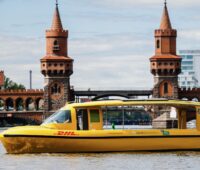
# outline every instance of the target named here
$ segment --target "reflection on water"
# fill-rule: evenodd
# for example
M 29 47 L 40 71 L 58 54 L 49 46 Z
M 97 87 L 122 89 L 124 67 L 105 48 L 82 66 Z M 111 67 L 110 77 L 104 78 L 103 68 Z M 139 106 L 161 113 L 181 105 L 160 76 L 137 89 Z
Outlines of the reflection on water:
M 0 143 L 0 170 L 3 169 L 14 170 L 18 169 L 23 170 L 53 170 L 55 169 L 60 170 L 64 169 L 75 170 L 104 170 L 108 169 L 123 170 L 121 169 L 128 170 L 138 169 L 147 170 L 160 170 L 160 169 L 164 170 L 173 169 L 171 170 L 194 169 L 199 169 L 200 161 L 200 152 L 139 152 L 117 153 L 95 153 L 87 154 L 89 153 L 83 154 L 26 154 L 16 155 L 6 154 L 6 153 L 2 145 Z
M 12 169 L 10 170 L 21 169 L 23 170 L 28 169 L 36 170 L 40 169 L 44 170 L 57 169 L 68 169 L 72 170 L 93 169 L 114 169 L 118 170 L 125 169 L 129 170 L 136 169 L 148 169 L 152 170 L 159 169 L 167 169 L 165 170 L 172 169 L 199 169 L 200 156 L 200 152 L 174 152 L 166 153 L 168 152 L 160 153 L 150 153 L 146 152 L 142 153 L 137 153 L 133 152 L 131 153 L 118 153 L 84 154 L 34 154 L 30 155 L 26 154 L 22 155 L 10 155 L 1 153 L 0 157 L 0 169 Z

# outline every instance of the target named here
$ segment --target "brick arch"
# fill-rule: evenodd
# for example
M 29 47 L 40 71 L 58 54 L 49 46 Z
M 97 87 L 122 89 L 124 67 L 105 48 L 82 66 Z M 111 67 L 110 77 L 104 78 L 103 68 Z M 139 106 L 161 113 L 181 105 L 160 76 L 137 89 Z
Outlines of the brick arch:
M 5 100 L 2 98 L 0 98 L 0 111 L 3 111 L 5 108 Z
M 199 100 L 199 98 L 198 97 L 194 97 L 193 99 L 192 97 L 192 101 L 194 101 L 198 102 Z
M 15 107 L 16 106 L 15 110 L 18 111 L 23 111 L 24 109 L 24 102 L 23 98 L 19 97 L 15 100 L 16 105 L 15 103 Z
M 163 81 L 162 81 L 159 86 L 159 91 L 160 97 L 172 97 L 173 95 L 174 90 L 173 89 L 173 83 L 169 81 L 165 81 L 167 80 Z
M 189 101 L 188 97 L 182 97 L 181 100 L 184 100 Z
M 34 100 L 32 97 L 28 97 L 27 99 L 26 97 L 25 103 L 26 109 L 27 111 L 34 110 L 35 109 Z
M 36 103 L 36 110 L 43 110 L 44 104 L 44 99 L 40 97 L 38 99 L 37 97 L 35 101 Z
M 5 107 L 7 111 L 15 110 L 14 109 L 14 102 L 15 100 L 13 98 L 9 97 L 5 100 Z
M 110 94 L 104 94 L 97 96 L 92 99 L 93 101 L 98 100 L 102 98 L 111 96 L 122 97 L 128 99 L 129 99 L 129 96 L 119 94 L 115 94 L 114 93 Z

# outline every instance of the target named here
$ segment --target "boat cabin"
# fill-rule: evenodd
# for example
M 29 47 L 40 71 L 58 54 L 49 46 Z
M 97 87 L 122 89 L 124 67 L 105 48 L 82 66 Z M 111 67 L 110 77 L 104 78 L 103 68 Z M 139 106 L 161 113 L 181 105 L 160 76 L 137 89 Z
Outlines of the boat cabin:
M 187 129 L 187 121 L 192 119 L 196 119 L 196 129 L 200 130 L 200 102 L 195 102 L 176 100 L 169 100 L 165 99 L 163 100 L 118 100 L 98 101 L 82 103 L 77 103 L 67 104 L 50 117 L 46 119 L 42 125 L 46 127 L 65 130 L 102 130 L 109 125 L 113 124 L 107 120 L 108 113 L 110 108 L 114 110 L 121 109 L 122 121 L 121 120 L 122 129 L 124 129 L 125 121 L 125 113 L 127 113 L 127 110 L 135 110 L 143 108 L 147 113 L 151 113 L 152 117 L 156 112 L 160 112 L 156 114 L 163 114 L 169 112 L 174 114 L 174 120 L 176 120 L 177 127 L 175 128 L 182 129 Z

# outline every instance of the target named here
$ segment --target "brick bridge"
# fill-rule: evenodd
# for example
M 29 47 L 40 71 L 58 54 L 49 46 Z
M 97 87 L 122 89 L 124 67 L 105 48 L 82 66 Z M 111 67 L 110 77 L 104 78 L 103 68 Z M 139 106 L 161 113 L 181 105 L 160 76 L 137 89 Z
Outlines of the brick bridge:
M 179 93 L 179 99 L 183 99 L 191 101 L 193 100 L 194 101 L 200 101 L 200 88 L 187 89 L 183 88 L 184 89 L 179 89 L 178 95 Z
M 42 122 L 43 116 L 43 99 L 44 91 L 42 90 L 0 90 L 0 124 L 5 124 L 5 121 L 9 122 L 11 119 L 14 120 L 20 120 L 23 122 L 34 123 L 38 124 Z
M 43 119 L 43 109 L 44 99 L 43 101 L 44 91 L 42 90 L 0 90 L 0 127 L 2 123 L 5 120 L 9 122 L 10 119 L 14 120 L 19 121 L 19 120 L 29 122 L 27 123 L 33 122 L 37 124 L 41 123 Z M 71 93 L 74 97 L 75 101 L 80 101 L 81 96 L 82 97 L 90 97 L 94 100 L 97 100 L 101 98 L 112 96 L 117 96 L 121 97 L 130 98 L 141 96 L 145 96 L 149 98 L 152 94 L 152 90 L 76 90 Z M 191 100 L 200 101 L 200 89 L 179 89 L 179 99 L 184 99 Z

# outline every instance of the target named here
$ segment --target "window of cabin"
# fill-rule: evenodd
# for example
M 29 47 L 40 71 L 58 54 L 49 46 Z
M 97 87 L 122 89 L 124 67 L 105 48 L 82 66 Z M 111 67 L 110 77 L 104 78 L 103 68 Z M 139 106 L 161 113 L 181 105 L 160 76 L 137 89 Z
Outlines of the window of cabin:
M 91 109 L 90 112 L 90 122 L 100 122 L 100 118 L 99 111 L 98 109 Z
M 166 83 L 168 82 L 164 83 L 164 94 L 167 94 L 168 92 L 168 83 Z
M 71 111 L 69 110 L 60 110 L 58 111 L 51 116 L 47 119 L 45 120 L 43 124 L 54 123 L 70 123 L 72 122 L 71 115 Z
M 157 49 L 160 48 L 160 40 L 157 40 L 156 45 Z

